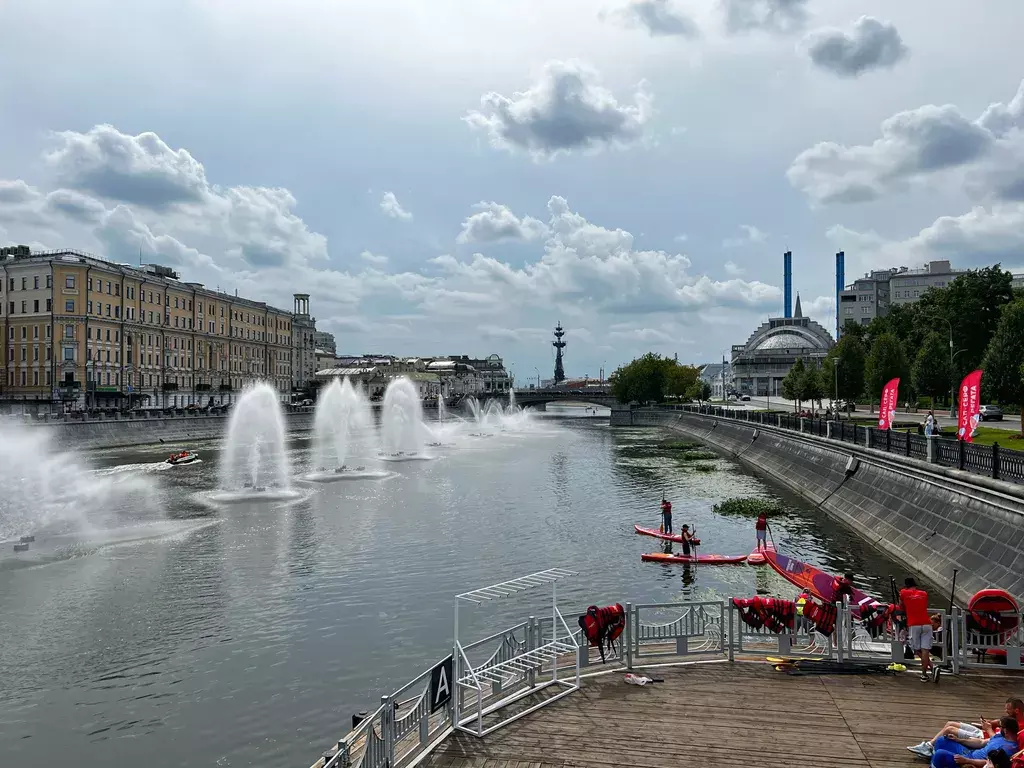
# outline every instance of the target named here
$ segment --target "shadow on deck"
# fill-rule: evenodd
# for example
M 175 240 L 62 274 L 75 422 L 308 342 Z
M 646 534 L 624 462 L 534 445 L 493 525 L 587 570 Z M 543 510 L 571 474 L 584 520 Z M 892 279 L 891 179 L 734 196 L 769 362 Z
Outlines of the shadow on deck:
M 451 736 L 420 764 L 428 768 L 581 768 L 693 766 L 716 766 L 828 768 L 893 768 L 925 765 L 904 748 L 932 736 L 946 720 L 998 716 L 1007 697 L 1024 692 L 1024 681 L 1018 676 L 980 676 L 943 677 L 938 685 L 921 683 L 915 673 L 886 676 L 788 676 L 763 663 L 690 665 L 639 672 L 665 681 L 640 687 L 626 684 L 621 673 L 588 678 L 580 691 L 481 739 L 461 732 Z

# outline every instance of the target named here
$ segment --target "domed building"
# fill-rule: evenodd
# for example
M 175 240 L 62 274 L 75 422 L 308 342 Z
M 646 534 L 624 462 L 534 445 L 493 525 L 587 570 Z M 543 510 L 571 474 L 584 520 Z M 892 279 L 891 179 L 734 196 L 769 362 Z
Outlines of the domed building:
M 781 317 L 771 318 L 756 329 L 745 344 L 732 346 L 732 356 L 733 386 L 738 393 L 754 396 L 778 395 L 783 380 L 798 359 L 803 359 L 806 366 L 818 366 L 835 344 L 831 334 L 820 324 L 802 315 L 800 300 L 798 293 L 793 317 Z

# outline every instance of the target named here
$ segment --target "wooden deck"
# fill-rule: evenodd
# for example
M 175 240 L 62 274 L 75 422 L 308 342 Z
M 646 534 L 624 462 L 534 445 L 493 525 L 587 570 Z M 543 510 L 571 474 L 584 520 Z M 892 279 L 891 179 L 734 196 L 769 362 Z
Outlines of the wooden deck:
M 889 676 L 788 676 L 763 663 L 696 665 L 648 671 L 648 676 L 664 678 L 664 682 L 641 687 L 625 684 L 621 672 L 586 680 L 581 690 L 482 739 L 460 732 L 452 736 L 420 764 L 430 768 L 581 768 L 693 766 L 734 766 L 748 768 L 894 768 L 926 765 L 904 748 L 932 736 L 948 720 L 999 716 L 1007 696 L 1024 694 L 1024 677 L 943 677 L 938 685 L 921 683 L 916 674 Z

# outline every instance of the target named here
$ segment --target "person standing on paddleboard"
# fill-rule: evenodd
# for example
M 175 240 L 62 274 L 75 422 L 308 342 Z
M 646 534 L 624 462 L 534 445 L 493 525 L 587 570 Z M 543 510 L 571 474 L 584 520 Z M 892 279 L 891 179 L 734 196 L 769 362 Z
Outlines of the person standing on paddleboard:
M 692 552 L 691 548 L 691 544 L 694 540 L 693 534 L 689 531 L 689 527 L 687 524 L 683 524 L 681 530 L 681 534 L 682 554 L 685 556 L 691 556 Z
M 755 525 L 757 545 L 757 550 L 761 550 L 766 548 L 766 539 L 768 526 L 766 513 L 762 511 L 757 518 Z
M 905 612 L 909 636 L 909 644 L 912 651 L 920 657 L 922 665 L 922 681 L 929 681 L 931 668 L 930 654 L 933 643 L 933 630 L 931 618 L 928 612 L 928 597 L 927 592 L 919 588 L 914 578 L 908 576 L 905 580 L 905 588 L 900 590 L 899 597 L 901 606 Z
M 669 534 L 673 534 L 672 523 L 672 503 L 663 497 L 661 504 L 661 512 L 663 519 L 663 533 Z

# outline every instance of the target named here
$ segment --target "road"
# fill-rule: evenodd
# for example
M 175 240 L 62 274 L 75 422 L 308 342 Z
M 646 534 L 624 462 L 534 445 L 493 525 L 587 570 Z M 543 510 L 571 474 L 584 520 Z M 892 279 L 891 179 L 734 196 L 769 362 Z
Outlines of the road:
M 768 409 L 770 404 L 771 408 L 778 410 L 783 409 L 792 411 L 794 407 L 793 401 L 774 397 L 769 399 L 752 397 L 750 401 L 739 401 L 729 404 L 729 407 L 745 408 L 755 410 L 763 410 Z M 1005 417 L 1003 421 L 985 421 L 983 426 L 1012 431 L 1019 431 L 1021 423 L 1019 417 L 1015 415 L 1010 415 Z M 897 412 L 897 419 L 901 421 L 916 421 L 923 422 L 927 417 L 927 411 L 920 410 L 916 413 L 907 413 L 901 410 Z M 936 416 L 938 423 L 941 427 L 955 426 L 957 421 L 946 416 Z M 869 417 L 873 415 L 866 406 L 860 406 L 856 412 L 857 417 Z M 825 401 L 826 405 L 831 401 Z

